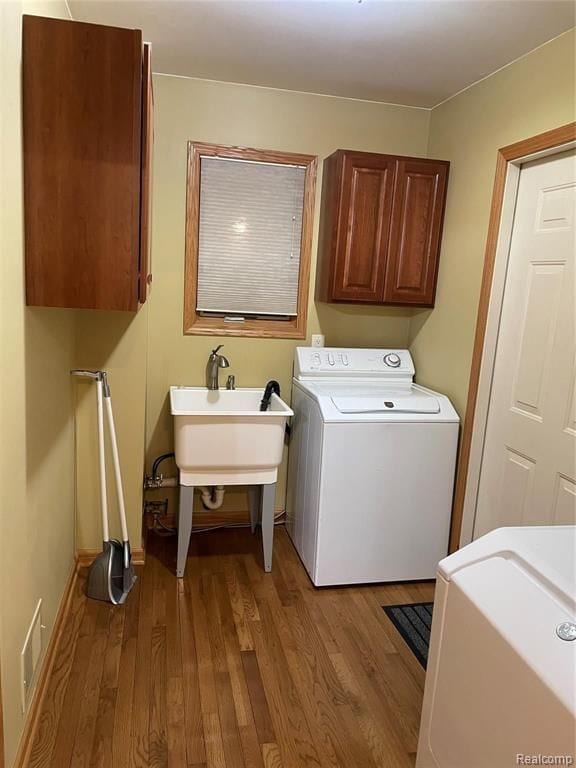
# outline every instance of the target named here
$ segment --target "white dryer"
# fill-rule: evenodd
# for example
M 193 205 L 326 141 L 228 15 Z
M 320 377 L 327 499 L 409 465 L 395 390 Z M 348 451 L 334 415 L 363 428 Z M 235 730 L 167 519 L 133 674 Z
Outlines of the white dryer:
M 288 474 L 287 529 L 313 583 L 318 586 L 426 579 L 434 578 L 437 565 L 447 552 L 459 424 L 459 418 L 447 397 L 413 383 L 414 367 L 408 350 L 383 349 L 301 348 L 296 348 L 292 396 L 293 421 Z

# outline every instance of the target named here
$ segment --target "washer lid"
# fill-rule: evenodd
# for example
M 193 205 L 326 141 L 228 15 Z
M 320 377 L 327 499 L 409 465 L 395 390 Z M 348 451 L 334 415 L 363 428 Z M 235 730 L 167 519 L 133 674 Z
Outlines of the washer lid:
M 426 396 L 402 395 L 395 394 L 391 395 L 382 394 L 380 395 L 353 395 L 331 396 L 332 401 L 340 413 L 383 413 L 387 412 L 406 413 L 440 413 L 440 405 L 436 397 Z

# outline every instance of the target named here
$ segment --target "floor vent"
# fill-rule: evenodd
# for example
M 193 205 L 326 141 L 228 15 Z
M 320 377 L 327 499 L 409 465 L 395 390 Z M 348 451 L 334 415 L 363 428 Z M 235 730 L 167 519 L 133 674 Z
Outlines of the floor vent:
M 40 660 L 42 656 L 43 644 L 43 629 L 45 628 L 42 622 L 42 600 L 40 599 L 37 604 L 34 614 L 23 645 L 20 657 L 21 681 L 21 704 L 22 712 L 25 713 L 29 703 L 31 693 L 35 684 Z

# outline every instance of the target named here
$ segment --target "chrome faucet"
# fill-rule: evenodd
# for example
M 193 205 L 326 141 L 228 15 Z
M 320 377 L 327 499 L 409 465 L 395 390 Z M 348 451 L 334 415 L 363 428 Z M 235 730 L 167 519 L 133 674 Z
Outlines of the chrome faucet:
M 229 368 L 229 362 L 224 355 L 217 354 L 223 345 L 220 345 L 211 351 L 206 367 L 206 386 L 208 390 L 218 390 L 219 386 L 218 377 L 220 368 Z

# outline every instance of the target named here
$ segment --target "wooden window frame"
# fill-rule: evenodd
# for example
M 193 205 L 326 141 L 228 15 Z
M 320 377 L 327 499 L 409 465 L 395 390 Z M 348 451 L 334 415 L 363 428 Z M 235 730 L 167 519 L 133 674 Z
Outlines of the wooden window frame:
M 183 331 L 185 335 L 195 335 L 305 339 L 306 329 L 311 263 L 312 238 L 317 162 L 317 157 L 312 155 L 196 142 L 189 141 L 188 146 L 186 225 L 185 269 L 184 288 L 184 318 Z M 305 171 L 302 228 L 296 317 L 286 320 L 262 319 L 247 319 L 240 324 L 226 323 L 223 317 L 208 317 L 197 312 L 198 260 L 199 234 L 200 168 L 202 157 L 215 157 L 304 166 Z

